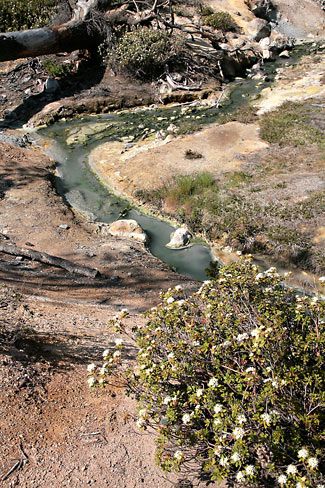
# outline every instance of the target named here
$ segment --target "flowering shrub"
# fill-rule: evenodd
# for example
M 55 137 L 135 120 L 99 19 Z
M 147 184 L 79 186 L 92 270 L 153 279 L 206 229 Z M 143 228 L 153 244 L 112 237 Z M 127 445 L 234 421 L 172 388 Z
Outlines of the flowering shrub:
M 7 0 L 0 0 L 0 32 L 9 31 L 15 31 L 33 28 L 41 27 L 48 24 L 50 21 L 51 14 L 53 13 L 55 5 L 59 3 L 57 0 L 11 0 L 10 2 Z
M 137 423 L 140 429 L 154 427 L 158 432 L 156 457 L 158 464 L 166 471 L 175 470 L 193 474 L 206 481 L 227 479 L 228 486 L 307 488 L 311 487 L 324 488 L 324 381 L 324 301 L 318 297 L 300 297 L 283 285 L 283 280 L 272 267 L 262 274 L 248 258 L 219 269 L 219 278 L 204 283 L 194 296 L 185 297 L 180 285 L 161 295 L 161 303 L 146 314 L 148 322 L 136 330 L 136 341 L 139 348 L 136 369 L 127 371 L 125 379 L 129 393 L 135 394 L 139 404 Z M 105 351 L 105 363 L 99 371 L 94 364 L 90 366 L 89 381 L 91 386 L 108 381 L 123 355 L 123 344 L 118 340 L 116 350 Z M 112 323 L 117 331 L 127 333 L 122 320 L 128 313 L 124 311 Z
M 107 53 L 111 63 L 115 64 L 120 68 L 127 70 L 131 74 L 141 78 L 158 74 L 163 70 L 165 64 L 174 60 L 179 56 L 184 46 L 184 40 L 180 37 L 175 35 L 172 37 L 164 31 L 151 28 L 141 27 L 133 29 L 122 36 L 112 50 Z

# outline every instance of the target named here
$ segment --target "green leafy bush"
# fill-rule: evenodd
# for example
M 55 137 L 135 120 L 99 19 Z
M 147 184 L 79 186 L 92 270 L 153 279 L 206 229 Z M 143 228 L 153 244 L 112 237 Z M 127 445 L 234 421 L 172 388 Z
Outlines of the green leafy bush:
M 48 24 L 54 7 L 58 4 L 58 0 L 0 0 L 0 32 L 13 31 L 17 31 L 32 28 L 37 28 Z
M 67 76 L 71 73 L 74 67 L 74 64 L 72 63 L 63 64 L 48 60 L 43 60 L 42 63 L 44 67 L 47 71 L 50 76 L 53 77 L 57 77 L 59 78 Z
M 175 61 L 180 54 L 184 46 L 184 41 L 182 37 L 168 35 L 165 31 L 144 27 L 140 27 L 124 34 L 119 40 L 113 49 L 108 52 L 108 57 L 111 63 L 116 65 L 118 68 L 127 70 L 131 74 L 141 78 L 145 78 L 149 76 L 155 76 L 163 71 L 165 64 L 171 62 Z
M 205 282 L 194 296 L 186 297 L 180 285 L 161 294 L 161 303 L 146 314 L 147 320 L 145 325 L 134 328 L 139 349 L 135 370 L 129 370 L 125 377 L 129 393 L 134 394 L 139 404 L 137 423 L 140 428 L 154 427 L 158 432 L 156 457 L 158 464 L 166 471 L 174 470 L 193 475 L 207 481 L 227 479 L 227 486 L 317 488 L 324 488 L 324 405 L 325 399 L 324 370 L 325 346 L 324 319 L 325 303 L 317 297 L 300 297 L 286 287 L 274 268 L 261 273 L 248 258 L 221 268 L 217 279 Z M 89 385 L 105 384 L 123 356 L 123 343 L 118 338 L 115 349 L 104 351 L 104 364 L 99 370 L 94 364 L 89 366 Z M 117 332 L 127 332 L 122 323 L 127 311 L 123 312 L 111 322 Z
M 214 28 L 215 29 L 220 30 L 224 32 L 235 30 L 236 30 L 237 25 L 231 16 L 228 12 L 218 12 L 205 16 L 203 20 L 205 25 L 207 25 Z

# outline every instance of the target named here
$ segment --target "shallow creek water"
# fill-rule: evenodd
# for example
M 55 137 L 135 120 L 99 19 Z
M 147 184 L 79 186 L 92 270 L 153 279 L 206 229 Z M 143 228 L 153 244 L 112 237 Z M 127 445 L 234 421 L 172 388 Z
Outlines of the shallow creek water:
M 100 182 L 87 165 L 88 154 L 99 144 L 110 141 L 121 141 L 125 143 L 125 150 L 143 138 L 154 138 L 158 131 L 165 131 L 172 124 L 179 128 L 184 122 L 194 124 L 198 128 L 216 122 L 221 115 L 232 112 L 255 96 L 266 86 L 270 85 L 277 66 L 294 63 L 307 49 L 302 46 L 296 48 L 289 60 L 281 60 L 265 66 L 265 74 L 269 77 L 267 81 L 248 79 L 235 80 L 227 89 L 228 93 L 219 107 L 211 107 L 195 102 L 191 104 L 175 105 L 163 108 L 151 107 L 118 112 L 99 116 L 90 116 L 67 121 L 62 121 L 38 131 L 38 135 L 48 141 L 46 150 L 57 162 L 57 188 L 67 203 L 93 221 L 110 223 L 119 218 L 122 212 L 124 218 L 131 218 L 136 220 L 147 234 L 148 238 L 147 246 L 150 252 L 180 273 L 202 281 L 206 278 L 206 269 L 215 258 L 206 244 L 195 241 L 188 247 L 176 250 L 166 247 L 175 228 L 167 222 L 148 216 L 130 205 L 129 201 L 116 195 Z

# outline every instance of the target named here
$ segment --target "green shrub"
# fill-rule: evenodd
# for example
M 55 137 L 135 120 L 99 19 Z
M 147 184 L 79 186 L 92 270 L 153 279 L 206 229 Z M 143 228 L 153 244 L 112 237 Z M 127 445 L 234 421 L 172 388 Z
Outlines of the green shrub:
M 67 76 L 71 73 L 74 66 L 73 63 L 63 64 L 55 62 L 48 60 L 43 60 L 42 63 L 44 67 L 47 71 L 50 76 L 53 77 L 57 77 L 59 78 Z
M 17 31 L 32 28 L 37 28 L 48 24 L 54 8 L 58 4 L 58 0 L 0 0 L 0 32 L 13 31 Z
M 163 71 L 165 64 L 175 61 L 179 56 L 185 44 L 183 38 L 175 35 L 172 37 L 164 31 L 144 27 L 140 27 L 124 34 L 119 40 L 113 49 L 108 52 L 109 61 L 117 66 L 118 68 L 127 70 L 131 74 L 141 78 L 145 78 L 149 76 L 155 76 Z
M 235 30 L 237 26 L 235 22 L 229 13 L 225 12 L 218 12 L 205 16 L 203 20 L 205 25 L 212 27 L 215 29 L 220 30 L 224 32 Z
M 161 303 L 146 314 L 146 325 L 133 328 L 139 349 L 136 368 L 123 373 L 129 393 L 135 395 L 139 405 L 137 423 L 140 428 L 154 427 L 158 432 L 156 457 L 158 464 L 166 471 L 174 470 L 192 474 L 208 483 L 212 480 L 227 480 L 229 486 L 268 487 L 323 487 L 324 465 L 324 409 L 325 395 L 324 372 L 325 345 L 324 322 L 325 303 L 318 298 L 300 297 L 286 287 L 273 267 L 261 274 L 248 258 L 221 268 L 217 279 L 205 282 L 193 296 L 187 298 L 179 285 L 161 295 Z M 116 349 L 104 351 L 104 364 L 100 370 L 94 365 L 89 366 L 89 386 L 105 385 L 124 353 L 121 341 L 117 340 Z M 124 311 L 111 322 L 117 332 L 127 332 L 122 322 L 128 312 Z

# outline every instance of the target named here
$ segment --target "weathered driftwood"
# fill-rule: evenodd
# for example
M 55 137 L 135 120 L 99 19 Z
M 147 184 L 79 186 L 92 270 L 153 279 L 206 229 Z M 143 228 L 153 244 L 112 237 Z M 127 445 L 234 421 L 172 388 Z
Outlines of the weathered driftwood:
M 21 248 L 11 244 L 0 242 L 0 252 L 16 256 L 20 256 L 56 267 L 64 269 L 71 273 L 77 274 L 88 277 L 94 278 L 100 275 L 99 271 L 93 268 L 77 265 L 68 260 L 47 254 L 47 253 L 37 251 L 29 249 Z
M 200 90 L 202 86 L 202 82 L 198 85 L 186 85 L 179 83 L 175 82 L 170 75 L 166 75 L 166 79 L 167 83 L 171 86 L 172 89 L 177 90 L 182 90 L 191 91 Z
M 57 26 L 45 27 L 14 32 L 0 33 L 0 62 L 27 57 L 31 57 L 62 52 L 70 52 L 81 49 L 95 49 L 104 40 L 111 36 L 111 26 L 122 24 L 135 25 L 145 23 L 156 18 L 155 10 L 157 6 L 154 4 L 151 9 L 146 9 L 142 11 L 130 12 L 127 10 L 128 4 L 123 5 L 119 8 L 106 12 L 111 6 L 111 0 L 78 0 L 71 19 L 65 23 Z
M 111 0 L 78 0 L 71 20 L 64 24 L 57 26 L 39 28 L 16 32 L 0 33 L 0 61 L 6 61 L 26 57 L 30 57 L 61 52 L 71 52 L 78 49 L 90 49 L 96 47 L 104 38 L 107 33 L 103 28 L 104 17 L 102 13 L 96 20 L 92 14 L 93 11 L 104 9 L 109 6 Z

